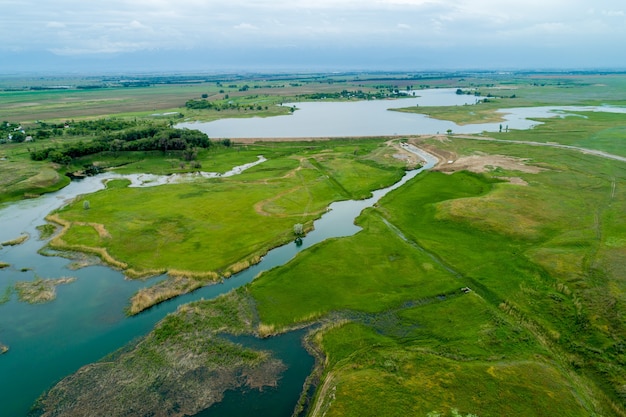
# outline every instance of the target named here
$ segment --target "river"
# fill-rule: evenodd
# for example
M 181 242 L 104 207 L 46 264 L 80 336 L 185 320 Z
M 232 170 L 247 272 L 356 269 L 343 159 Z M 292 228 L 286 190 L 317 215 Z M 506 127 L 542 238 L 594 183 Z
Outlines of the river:
M 360 229 L 353 221 L 363 209 L 372 205 L 388 192 L 400 186 L 420 172 L 433 166 L 436 160 L 415 148 L 408 148 L 428 161 L 422 168 L 408 172 L 400 181 L 387 188 L 374 191 L 372 197 L 364 200 L 334 202 L 326 213 L 314 223 L 314 229 L 303 239 L 302 246 L 291 243 L 270 251 L 261 262 L 219 284 L 202 288 L 194 292 L 160 304 L 134 317 L 125 317 L 123 311 L 129 298 L 140 288 L 163 278 L 159 276 L 146 282 L 125 280 L 122 273 L 103 266 L 91 266 L 75 271 L 68 271 L 69 261 L 63 258 L 42 256 L 36 252 L 46 243 L 37 240 L 36 226 L 45 223 L 45 215 L 69 201 L 77 195 L 103 188 L 102 179 L 122 177 L 115 174 L 105 174 L 73 182 L 66 188 L 34 200 L 26 200 L 4 207 L 0 212 L 3 228 L 0 234 L 0 242 L 27 233 L 32 237 L 21 245 L 5 247 L 0 250 L 1 260 L 10 263 L 11 267 L 0 271 L 0 282 L 5 287 L 18 281 L 31 280 L 38 276 L 46 278 L 56 278 L 70 275 L 78 278 L 76 282 L 57 288 L 58 296 L 54 302 L 38 305 L 28 305 L 13 299 L 0 307 L 0 341 L 9 345 L 11 350 L 0 358 L 0 396 L 0 416 L 24 416 L 37 397 L 59 379 L 125 345 L 135 338 L 148 333 L 159 320 L 182 304 L 201 299 L 209 299 L 249 282 L 261 272 L 285 263 L 299 252 L 330 237 L 350 236 Z M 294 385 L 301 386 L 311 369 L 313 362 L 296 338 L 285 336 L 287 347 L 275 348 L 277 356 L 291 365 L 278 389 L 259 394 L 247 393 L 248 397 L 252 396 L 257 407 L 274 407 L 277 401 L 293 411 L 300 390 L 293 390 Z M 166 182 L 155 178 L 129 176 L 135 186 L 151 186 Z M 232 393 L 227 396 L 228 402 L 216 409 L 228 410 L 227 415 L 234 415 L 237 403 L 241 407 L 242 402 L 234 398 Z M 242 171 L 240 166 L 232 171 L 234 175 Z M 261 156 L 258 161 L 245 167 L 250 167 L 264 160 Z M 267 342 L 267 349 L 272 350 L 272 342 Z M 289 373 L 294 368 L 295 374 Z

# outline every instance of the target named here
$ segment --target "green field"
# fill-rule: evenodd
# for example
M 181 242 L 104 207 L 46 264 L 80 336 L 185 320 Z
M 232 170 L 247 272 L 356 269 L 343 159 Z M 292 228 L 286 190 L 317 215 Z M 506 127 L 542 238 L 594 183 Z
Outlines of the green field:
M 245 375 L 268 364 L 265 354 L 234 347 L 216 334 L 250 334 L 265 337 L 317 323 L 306 339 L 319 358 L 312 382 L 316 391 L 307 410 L 308 416 L 417 415 L 454 415 L 622 416 L 626 414 L 626 187 L 626 163 L 568 149 L 533 146 L 521 142 L 558 143 L 625 155 L 626 115 L 585 113 L 580 116 L 546 120 L 536 130 L 495 133 L 491 136 L 511 143 L 485 141 L 453 136 L 404 138 L 453 162 L 472 156 L 474 164 L 462 170 L 447 162 L 393 191 L 356 219 L 363 230 L 352 236 L 327 240 L 306 250 L 286 264 L 266 272 L 246 286 L 217 299 L 193 303 L 166 317 L 150 334 L 125 350 L 62 381 L 40 400 L 40 409 L 49 412 L 71 403 L 77 412 L 94 413 L 94 404 L 111 404 L 110 415 L 121 415 L 117 404 L 159 414 L 195 413 L 207 406 L 200 367 L 230 378 L 233 368 Z M 294 223 L 309 225 L 331 201 L 364 197 L 372 190 L 398 180 L 404 164 L 389 156 L 395 152 L 381 138 L 358 141 L 336 140 L 320 142 L 272 142 L 208 148 L 197 153 L 204 170 L 221 171 L 264 155 L 269 160 L 235 177 L 153 188 L 128 188 L 126 182 L 114 181 L 107 190 L 86 196 L 55 214 L 67 225 L 58 247 L 88 251 L 103 248 L 125 271 L 170 271 L 172 285 L 184 291 L 192 287 L 189 278 L 205 283 L 208 270 L 224 276 L 275 246 L 293 238 Z M 624 75 L 523 74 L 516 77 L 445 77 L 420 81 L 401 76 L 383 81 L 402 88 L 421 85 L 472 88 L 497 97 L 484 105 L 484 113 L 470 115 L 464 105 L 437 113 L 456 120 L 489 117 L 495 102 L 509 106 L 577 104 L 623 104 Z M 169 172 L 178 154 L 151 153 L 122 155 L 125 172 Z M 190 390 L 171 389 L 171 397 L 160 396 L 160 381 L 170 380 Z M 114 165 L 115 157 L 107 152 L 89 157 L 89 162 Z M 374 90 L 383 80 L 362 77 L 357 83 Z M 153 301 L 168 291 L 156 289 Z
M 101 254 L 105 250 L 104 260 L 123 269 L 131 276 L 143 276 L 167 272 L 172 277 L 194 277 L 203 282 L 232 274 L 254 263 L 270 249 L 293 239 L 293 224 L 300 223 L 309 228 L 332 201 L 367 197 L 371 191 L 397 181 L 403 173 L 403 162 L 390 157 L 393 151 L 380 140 L 359 141 L 359 152 L 355 154 L 350 142 L 328 141 L 304 148 L 298 143 L 283 143 L 275 148 L 253 145 L 242 151 L 229 149 L 215 152 L 216 168 L 227 161 L 232 165 L 253 162 L 262 151 L 269 160 L 234 177 L 189 182 L 182 184 L 143 188 L 129 188 L 127 183 L 115 181 L 105 190 L 84 197 L 54 213 L 55 221 L 66 226 L 63 232 L 50 243 L 54 249 L 86 251 Z M 197 285 L 186 283 L 182 292 L 195 289 Z M 160 301 L 173 295 L 164 296 L 161 289 L 156 297 Z

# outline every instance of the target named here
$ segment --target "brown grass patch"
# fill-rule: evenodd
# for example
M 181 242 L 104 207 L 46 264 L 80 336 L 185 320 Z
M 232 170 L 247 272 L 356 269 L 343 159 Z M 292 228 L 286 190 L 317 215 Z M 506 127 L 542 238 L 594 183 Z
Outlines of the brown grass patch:
M 436 204 L 437 212 L 435 218 L 439 220 L 450 220 L 465 223 L 482 230 L 487 230 L 505 235 L 528 239 L 538 238 L 541 221 L 516 206 L 516 201 L 507 199 L 497 194 L 492 194 L 476 198 L 466 198 L 444 201 Z
M 523 179 L 519 177 L 495 177 L 495 178 L 506 181 L 512 184 L 526 186 L 528 186 L 528 182 L 527 182 Z
M 0 246 L 14 246 L 19 245 L 23 243 L 30 238 L 28 234 L 23 234 L 25 235 L 22 235 L 17 238 L 0 243 Z
M 152 270 L 147 269 L 143 270 L 138 270 L 133 268 L 129 268 L 124 271 L 126 278 L 133 279 L 142 279 L 160 275 L 164 274 L 168 271 L 164 270 L 166 269 Z
M 235 274 L 248 268 L 252 265 L 259 263 L 261 260 L 261 256 L 256 255 L 251 258 L 246 260 L 240 261 L 230 266 L 228 269 L 229 276 L 233 274 Z
M 135 315 L 157 304 L 180 295 L 188 293 L 202 286 L 202 282 L 193 278 L 179 277 L 172 277 L 151 287 L 139 290 L 131 299 L 131 304 L 126 312 L 130 315 Z
M 450 159 L 442 163 L 433 170 L 448 173 L 452 173 L 463 170 L 479 173 L 489 172 L 498 167 L 505 170 L 516 171 L 534 174 L 544 171 L 545 169 L 535 166 L 526 164 L 526 159 L 512 157 L 501 155 L 475 154 L 477 155 L 464 156 L 457 159 Z
M 199 272 L 191 271 L 173 270 L 169 270 L 168 275 L 178 278 L 194 279 L 202 281 L 218 281 L 220 277 L 216 272 L 212 271 Z
M 259 337 L 263 338 L 271 336 L 275 334 L 276 332 L 275 326 L 272 324 L 265 324 L 261 323 L 258 327 L 257 332 L 259 336 Z
M 77 279 L 73 277 L 63 277 L 58 279 L 43 279 L 39 278 L 33 281 L 16 282 L 15 287 L 18 297 L 21 301 L 33 304 L 45 303 L 54 300 L 56 297 L 56 286 L 73 282 Z

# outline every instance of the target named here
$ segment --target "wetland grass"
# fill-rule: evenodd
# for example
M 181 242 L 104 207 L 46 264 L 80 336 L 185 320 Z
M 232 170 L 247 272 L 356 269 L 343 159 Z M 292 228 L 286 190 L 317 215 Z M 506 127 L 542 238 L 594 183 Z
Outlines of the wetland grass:
M 60 285 L 68 284 L 73 282 L 77 279 L 73 277 L 64 277 L 56 279 L 45 279 L 37 277 L 34 281 L 22 281 L 15 283 L 14 287 L 20 301 L 32 304 L 46 303 L 56 299 L 56 287 Z
M 6 241 L 0 243 L 0 247 L 3 246 L 14 246 L 19 245 L 23 243 L 28 240 L 30 236 L 28 234 L 24 234 L 16 238 Z
M 121 414 L 131 408 L 146 413 L 195 413 L 219 397 L 207 399 L 213 387 L 229 390 L 233 368 L 244 376 L 263 363 L 280 368 L 263 353 L 234 347 L 215 335 L 220 333 L 272 335 L 318 321 L 323 324 L 312 339 L 321 354 L 316 372 L 321 376 L 308 416 L 390 415 L 433 415 L 450 410 L 482 416 L 521 415 L 558 416 L 625 415 L 624 284 L 626 169 L 623 163 L 561 149 L 539 148 L 521 144 L 478 142 L 450 136 L 446 141 L 418 140 L 450 156 L 485 154 L 522 158 L 543 171 L 530 172 L 494 165 L 481 174 L 463 171 L 449 175 L 437 172 L 423 174 L 391 193 L 357 219 L 363 230 L 355 235 L 317 244 L 286 264 L 260 275 L 251 284 L 218 298 L 186 305 L 160 322 L 148 336 L 110 361 L 90 365 L 58 384 L 40 400 L 41 408 L 51 413 L 62 404 L 70 404 L 84 414 L 102 413 Z M 232 257 L 241 260 L 258 248 L 239 235 L 254 233 L 277 236 L 283 231 L 291 240 L 293 223 L 309 224 L 307 216 L 328 201 L 366 193 L 378 178 L 362 182 L 348 171 L 354 165 L 317 154 L 325 146 L 316 142 L 303 145 L 265 145 L 277 159 L 236 179 L 178 189 L 178 195 L 165 188 L 163 201 L 148 193 L 135 195 L 122 186 L 109 194 L 89 196 L 93 208 L 87 211 L 76 204 L 59 214 L 77 222 L 71 239 L 94 246 L 111 243 L 88 224 L 103 224 L 114 240 L 124 240 L 122 230 L 166 239 L 157 245 L 161 255 L 176 247 L 189 252 L 188 204 L 206 214 L 202 221 L 206 234 L 213 233 L 207 256 L 224 257 L 215 251 L 227 238 L 236 240 L 243 254 Z M 618 139 L 624 123 L 622 118 L 590 115 L 590 124 L 579 118 L 551 119 L 537 129 L 493 136 L 517 140 L 570 141 L 572 131 L 580 143 L 600 137 L 594 144 L 622 155 L 624 146 Z M 539 89 L 518 82 L 515 95 L 530 103 L 588 104 L 603 97 L 617 102 L 621 89 L 598 87 L 596 81 L 567 89 L 552 80 Z M 234 187 L 249 199 L 235 200 L 250 211 L 231 211 L 226 203 Z M 258 228 L 250 212 L 276 221 L 274 230 Z M 355 158 L 354 143 L 343 142 L 335 156 Z M 499 177 L 520 177 L 526 186 L 504 183 Z M 128 256 L 130 247 L 110 248 L 116 256 Z M 125 218 L 126 201 L 142 200 L 152 204 L 129 203 L 129 219 Z M 219 223 L 222 210 L 232 215 Z M 191 269 L 189 258 L 178 266 Z M 220 235 L 229 222 L 237 225 Z M 230 263 L 221 259 L 221 272 Z M 390 169 L 380 177 L 395 175 Z

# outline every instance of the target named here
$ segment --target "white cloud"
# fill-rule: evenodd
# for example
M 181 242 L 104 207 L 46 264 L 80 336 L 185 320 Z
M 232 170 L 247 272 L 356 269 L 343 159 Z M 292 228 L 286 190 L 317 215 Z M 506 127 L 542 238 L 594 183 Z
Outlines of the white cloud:
M 612 10 L 608 11 L 602 11 L 602 14 L 609 17 L 622 17 L 626 16 L 626 14 L 621 10 Z
M 261 49 L 269 45 L 292 45 L 296 48 L 312 47 L 324 49 L 337 47 L 367 50 L 370 46 L 406 48 L 445 46 L 463 48 L 500 46 L 540 48 L 548 36 L 552 45 L 561 45 L 563 49 L 576 50 L 581 43 L 594 44 L 601 49 L 609 38 L 614 45 L 626 42 L 626 25 L 624 21 L 623 0 L 595 0 L 591 9 L 588 0 L 348 0 L 123 0 L 100 1 L 58 0 L 51 2 L 36 0 L 23 0 L 4 4 L 3 15 L 13 17 L 0 24 L 0 50 L 50 50 L 60 54 L 74 54 L 185 48 L 250 48 Z
M 251 24 L 242 22 L 242 23 L 239 24 L 232 27 L 235 29 L 238 30 L 254 30 L 258 29 L 257 27 Z
M 144 25 L 140 22 L 137 20 L 132 20 L 128 26 L 133 29 L 148 29 L 148 27 Z
M 55 21 L 50 21 L 52 22 L 48 22 L 46 25 L 47 28 L 64 28 L 67 26 L 63 23 Z

